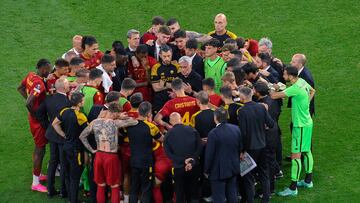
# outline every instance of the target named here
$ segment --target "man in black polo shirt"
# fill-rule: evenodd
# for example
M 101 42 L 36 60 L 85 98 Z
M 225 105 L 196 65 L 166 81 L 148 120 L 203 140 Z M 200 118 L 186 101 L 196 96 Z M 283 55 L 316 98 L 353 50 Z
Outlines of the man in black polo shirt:
M 157 126 L 147 120 L 152 119 L 152 105 L 148 102 L 142 102 L 138 109 L 139 114 L 138 121 L 139 122 L 136 126 L 129 127 L 126 129 L 129 139 L 131 154 L 130 160 L 131 172 L 130 202 L 131 203 L 137 203 L 139 195 L 140 193 L 140 202 L 150 203 L 152 199 L 151 199 L 153 179 L 153 166 L 154 162 L 152 153 L 153 139 L 160 140 L 162 141 L 163 137 L 160 132 Z
M 184 88 L 186 93 L 191 96 L 196 92 L 202 90 L 202 78 L 199 74 L 192 70 L 191 58 L 187 56 L 184 56 L 179 59 L 180 71 L 178 74 L 178 77 L 182 80 L 184 84 Z
M 241 132 L 244 138 L 244 150 L 253 158 L 257 165 L 257 167 L 252 171 L 243 176 L 242 181 L 242 189 L 240 190 L 242 193 L 243 201 L 249 202 L 253 202 L 255 188 L 254 187 L 254 170 L 258 174 L 262 189 L 263 195 L 262 202 L 269 202 L 270 194 L 270 186 L 268 174 L 268 168 L 266 163 L 265 148 L 266 144 L 265 139 L 265 134 L 266 126 L 269 128 L 273 128 L 274 124 L 273 120 L 267 111 L 263 104 L 259 104 L 252 101 L 253 92 L 251 88 L 244 87 L 239 90 L 241 99 L 244 103 L 244 105 L 239 111 L 238 119 Z
M 227 24 L 227 20 L 226 16 L 222 13 L 220 13 L 215 16 L 214 23 L 215 30 L 208 33 L 208 35 L 209 35 L 214 38 L 219 40 L 221 44 L 221 46 L 223 45 L 225 40 L 229 38 L 234 39 L 234 40 L 238 37 L 233 33 L 226 29 Z
M 230 87 L 225 86 L 221 88 L 220 89 L 220 93 L 221 97 L 224 102 L 224 109 L 227 110 L 228 114 L 228 123 L 236 125 L 238 125 L 238 117 L 239 111 L 243 105 L 239 103 L 237 103 L 233 101 L 232 90 Z
M 176 78 L 178 74 L 178 68 L 179 70 L 179 65 L 171 62 L 172 55 L 172 51 L 170 47 L 166 45 L 161 47 L 159 54 L 160 53 L 161 62 L 154 65 L 151 70 L 151 79 L 152 87 L 154 91 L 153 104 L 153 110 L 156 114 L 160 110 L 165 103 L 170 99 L 168 90 L 169 92 L 171 89 L 171 84 L 172 80 Z
M 175 112 L 170 115 L 170 122 L 173 127 L 168 131 L 165 137 L 164 144 L 164 148 L 167 155 L 173 162 L 174 172 L 173 176 L 175 186 L 176 202 L 187 202 L 198 201 L 198 181 L 200 174 L 199 157 L 202 149 L 202 145 L 200 137 L 198 132 L 192 127 L 183 125 L 181 119 L 180 113 Z
M 65 177 L 63 165 L 64 161 L 63 154 L 63 149 L 64 139 L 57 134 L 49 123 L 52 123 L 55 118 L 63 108 L 72 106 L 71 105 L 67 97 L 67 93 L 69 92 L 69 81 L 64 77 L 60 77 L 55 83 L 56 93 L 52 95 L 48 95 L 44 102 L 41 104 L 36 113 L 36 115 L 43 125 L 44 124 L 47 130 L 46 131 L 45 136 L 49 142 L 50 146 L 50 156 L 47 175 L 48 175 L 47 186 L 48 192 L 48 196 L 52 197 L 60 192 L 55 190 L 55 173 L 58 165 L 60 162 L 60 172 L 61 186 L 60 193 L 61 197 L 66 197 L 67 195 L 65 184 Z
M 83 106 L 84 100 L 84 95 L 79 92 L 74 92 L 71 96 L 70 102 L 72 106 L 69 108 L 67 107 L 61 110 L 57 117 L 54 120 L 52 124 L 53 127 L 57 133 L 59 135 L 65 139 L 63 150 L 65 160 L 64 163 L 64 168 L 66 188 L 68 193 L 70 203 L 77 203 L 78 199 L 79 183 L 82 170 L 83 161 L 82 160 L 83 150 L 83 146 L 79 138 L 80 133 L 85 129 L 88 123 L 86 116 L 79 110 Z

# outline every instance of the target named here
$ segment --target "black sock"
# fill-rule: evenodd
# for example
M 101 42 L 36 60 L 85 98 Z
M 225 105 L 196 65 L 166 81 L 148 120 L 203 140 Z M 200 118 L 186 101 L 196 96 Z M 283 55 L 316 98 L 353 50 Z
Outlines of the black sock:
M 308 173 L 308 175 L 307 173 L 304 181 L 307 183 L 310 183 L 312 180 L 312 173 Z
M 296 190 L 297 188 L 297 181 L 292 181 L 289 188 L 292 190 Z

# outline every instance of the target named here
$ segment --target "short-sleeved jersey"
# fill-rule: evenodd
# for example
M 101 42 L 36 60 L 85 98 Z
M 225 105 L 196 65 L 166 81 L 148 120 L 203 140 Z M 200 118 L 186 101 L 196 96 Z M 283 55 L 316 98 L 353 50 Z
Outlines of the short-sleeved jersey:
M 38 76 L 36 73 L 32 72 L 30 72 L 22 81 L 21 83 L 25 88 L 27 95 L 28 96 L 32 95 L 35 97 L 34 102 L 33 108 L 33 112 L 35 112 L 43 101 L 45 100 L 46 96 L 46 87 L 42 77 Z
M 213 95 L 209 95 L 209 102 L 212 104 L 217 107 L 221 106 L 223 103 L 221 96 L 217 94 L 211 94 Z
M 127 112 L 127 114 L 128 116 L 133 118 L 136 119 L 140 116 L 139 115 L 138 111 L 135 110 L 131 110 Z
M 201 110 L 194 114 L 191 118 L 191 126 L 195 128 L 199 133 L 201 138 L 206 138 L 211 130 L 216 127 L 216 125 L 214 121 L 214 110 L 210 109 L 205 109 L 207 110 Z
M 80 56 L 84 61 L 85 66 L 84 64 L 84 66 L 85 68 L 90 70 L 94 68 L 95 68 L 101 64 L 101 59 L 104 54 L 100 51 L 98 51 L 94 56 L 90 57 L 85 56 L 82 52 L 80 55 Z
M 77 149 L 82 149 L 83 146 L 79 138 L 80 135 L 82 131 L 86 128 L 88 124 L 87 117 L 82 112 L 75 110 L 71 108 L 66 108 L 62 109 L 57 117 L 61 122 L 61 127 L 65 134 L 65 144 L 69 144 Z
M 186 125 L 191 125 L 190 120 L 193 114 L 195 114 L 199 109 L 199 108 L 196 103 L 196 99 L 192 97 L 188 96 L 183 96 L 185 97 L 177 97 L 168 101 L 165 104 L 159 112 L 163 117 L 169 117 L 171 113 L 176 112 L 177 112 L 181 115 L 183 124 Z
M 93 105 L 103 105 L 104 103 L 104 95 L 95 87 L 88 85 L 84 85 L 81 89 L 80 91 L 84 94 L 84 106 L 82 107 L 82 111 L 87 115 L 88 115 Z
M 306 81 L 301 78 L 298 78 L 298 79 L 293 85 L 289 87 L 284 90 L 285 95 L 289 97 L 292 97 L 292 106 L 291 110 L 292 114 L 292 120 L 294 127 L 302 127 L 312 125 L 313 122 L 310 113 L 309 109 L 310 99 L 310 93 L 311 87 Z
M 237 125 L 239 124 L 238 121 L 238 113 L 240 109 L 243 105 L 239 103 L 232 103 L 228 105 L 226 105 L 228 104 L 224 105 L 224 110 L 225 108 L 228 112 L 228 123 L 235 124 L 233 125 Z
M 129 112 L 131 109 L 131 105 L 127 98 L 123 95 L 122 94 L 119 100 L 119 103 L 122 108 L 122 112 Z
M 205 60 L 204 64 L 205 78 L 210 78 L 214 79 L 215 83 L 215 89 L 214 89 L 216 93 L 219 93 L 222 86 L 222 81 L 221 79 L 225 72 L 227 65 L 226 63 L 221 57 L 217 56 L 218 57 L 214 60 L 212 60 L 209 58 Z
M 179 67 L 177 64 L 173 64 L 165 65 L 161 63 L 157 63 L 152 67 L 151 72 L 151 82 L 154 83 L 160 82 L 160 80 L 162 80 L 168 83 L 169 83 L 173 82 L 171 81 L 176 78 L 178 73 Z M 170 99 L 169 97 L 168 90 L 162 90 L 164 91 L 154 92 L 153 101 L 153 109 L 156 111 L 160 110 L 163 105 Z
M 153 139 L 159 139 L 161 136 L 160 132 L 157 126 L 145 120 L 146 121 L 139 120 L 137 125 L 126 128 L 127 133 L 129 140 L 130 148 L 131 152 L 130 163 L 132 167 L 143 168 L 148 167 L 153 165 L 153 156 L 152 152 L 153 144 Z
M 225 34 L 221 35 L 216 34 L 215 30 L 210 32 L 207 34 L 214 38 L 218 39 L 221 43 L 221 45 L 223 45 L 225 40 L 229 38 L 234 39 L 234 41 L 237 37 L 235 33 L 234 35 L 234 33 L 227 30 Z
M 141 64 L 140 65 L 139 67 L 133 67 L 132 63 L 128 63 L 128 72 L 129 76 L 133 79 L 138 83 L 146 82 L 150 80 L 150 75 L 147 75 L 147 71 L 151 72 Z M 147 56 L 147 58 L 150 69 L 157 63 L 156 59 L 150 56 Z

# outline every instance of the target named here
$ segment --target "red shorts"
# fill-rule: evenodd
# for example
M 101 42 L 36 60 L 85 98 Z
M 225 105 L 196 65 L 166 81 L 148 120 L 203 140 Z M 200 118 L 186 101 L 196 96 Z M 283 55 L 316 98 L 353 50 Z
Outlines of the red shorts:
M 121 146 L 120 149 L 121 147 L 121 153 L 122 165 L 124 174 L 129 174 L 130 172 L 130 154 L 131 156 L 130 146 L 128 142 L 124 142 Z
M 111 186 L 112 185 L 120 184 L 121 180 L 120 181 L 121 168 L 120 161 L 118 155 L 115 153 L 110 153 L 102 152 L 98 151 L 95 156 L 94 163 L 94 179 L 95 183 L 100 184 L 106 183 L 106 184 Z
M 164 181 L 167 176 L 171 171 L 172 167 L 172 163 L 170 159 L 166 156 L 165 152 L 162 146 L 160 146 L 154 151 L 153 152 L 155 160 L 154 165 L 154 171 L 155 177 L 161 181 Z
M 46 129 L 41 126 L 41 125 L 36 119 L 29 115 L 28 117 L 30 126 L 30 130 L 32 134 L 36 147 L 38 147 L 40 148 L 45 146 L 48 142 L 45 136 Z

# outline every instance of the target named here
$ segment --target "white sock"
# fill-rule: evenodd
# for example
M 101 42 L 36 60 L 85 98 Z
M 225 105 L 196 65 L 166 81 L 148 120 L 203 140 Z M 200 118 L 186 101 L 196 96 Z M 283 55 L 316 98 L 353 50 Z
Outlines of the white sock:
M 129 195 L 124 195 L 124 203 L 129 203 Z
M 39 176 L 33 175 L 33 181 L 32 185 L 36 186 L 37 185 L 40 183 L 39 180 Z

